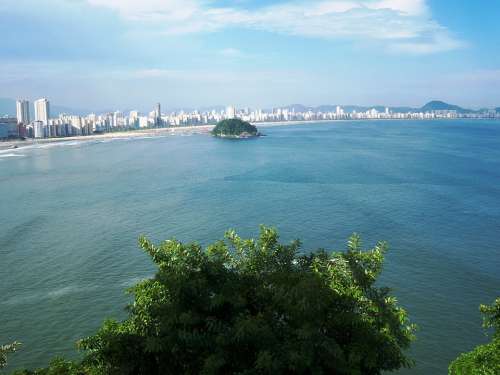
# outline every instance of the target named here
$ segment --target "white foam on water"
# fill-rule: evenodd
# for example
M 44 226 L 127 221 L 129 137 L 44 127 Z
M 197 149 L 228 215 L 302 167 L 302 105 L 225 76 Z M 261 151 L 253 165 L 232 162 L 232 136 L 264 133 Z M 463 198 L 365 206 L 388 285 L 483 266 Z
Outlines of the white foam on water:
M 78 146 L 84 143 L 85 141 L 65 141 L 61 142 L 56 142 L 40 144 L 34 147 L 44 149 L 56 147 L 73 146 Z
M 78 290 L 78 288 L 74 286 L 67 286 L 57 289 L 56 289 L 47 293 L 47 296 L 53 298 L 57 298 L 65 295 L 70 294 Z
M 17 295 L 7 299 L 0 301 L 0 305 L 9 305 L 11 306 L 27 304 L 32 304 L 41 301 L 48 299 L 46 298 L 56 299 L 70 295 L 79 293 L 83 293 L 91 291 L 98 289 L 98 286 L 84 286 L 71 285 L 67 286 L 40 293 L 30 293 Z
M 23 154 L 9 153 L 0 153 L 0 158 L 7 158 L 18 157 L 22 157 L 27 156 Z

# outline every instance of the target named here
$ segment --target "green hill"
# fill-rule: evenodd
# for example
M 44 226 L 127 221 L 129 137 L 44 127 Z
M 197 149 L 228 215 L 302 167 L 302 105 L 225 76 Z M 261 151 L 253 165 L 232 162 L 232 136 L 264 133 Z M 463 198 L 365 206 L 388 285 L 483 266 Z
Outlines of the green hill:
M 245 138 L 259 135 L 257 127 L 247 122 L 243 121 L 239 119 L 226 119 L 221 121 L 216 125 L 212 131 L 212 135 L 219 137 L 236 138 Z
M 473 111 L 466 109 L 465 109 L 456 105 L 449 104 L 441 101 L 432 101 L 424 105 L 420 110 L 423 112 L 430 112 L 438 110 L 449 110 L 447 111 L 453 110 L 457 111 L 459 113 L 468 113 Z

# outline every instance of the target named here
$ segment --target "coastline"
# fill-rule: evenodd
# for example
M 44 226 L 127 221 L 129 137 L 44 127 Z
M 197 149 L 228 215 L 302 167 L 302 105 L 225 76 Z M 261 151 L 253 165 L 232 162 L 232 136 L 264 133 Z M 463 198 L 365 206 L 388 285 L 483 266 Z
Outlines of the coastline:
M 162 136 L 175 135 L 207 134 L 210 132 L 214 125 L 200 125 L 198 126 L 172 127 L 166 128 L 144 129 L 121 131 L 99 134 L 95 134 L 84 136 L 76 136 L 56 138 L 29 139 L 23 140 L 16 140 L 0 142 L 0 151 L 12 151 L 29 146 L 57 143 L 80 141 L 89 141 L 133 138 L 156 137 Z
M 136 138 L 153 137 L 175 135 L 209 134 L 215 125 L 193 125 L 191 126 L 186 126 L 146 129 L 141 129 L 121 131 L 99 134 L 95 134 L 84 136 L 76 136 L 56 138 L 49 138 L 33 139 L 29 138 L 25 140 L 15 140 L 0 142 L 0 152 L 13 151 L 26 147 L 37 145 L 68 142 L 83 141 L 109 140 L 113 139 Z M 309 120 L 311 121 L 263 122 L 253 124 L 262 127 L 269 127 L 291 125 L 297 125 L 311 123 L 317 123 L 318 120 Z M 319 120 L 322 121 L 329 122 L 325 120 Z
M 162 136 L 177 135 L 209 134 L 215 125 L 193 125 L 186 126 L 146 129 L 140 129 L 121 131 L 99 134 L 95 134 L 84 136 L 76 136 L 56 138 L 51 138 L 33 139 L 29 138 L 25 140 L 13 140 L 0 142 L 0 153 L 14 151 L 26 147 L 45 144 L 59 143 L 79 141 L 90 141 L 133 138 L 158 137 Z M 363 120 L 340 119 L 336 120 L 307 120 L 285 121 L 263 122 L 251 123 L 259 127 L 275 127 L 282 126 L 305 125 L 313 123 L 324 123 L 356 121 L 371 121 L 390 120 L 397 121 L 401 119 L 371 119 Z M 448 121 L 454 119 L 438 119 Z

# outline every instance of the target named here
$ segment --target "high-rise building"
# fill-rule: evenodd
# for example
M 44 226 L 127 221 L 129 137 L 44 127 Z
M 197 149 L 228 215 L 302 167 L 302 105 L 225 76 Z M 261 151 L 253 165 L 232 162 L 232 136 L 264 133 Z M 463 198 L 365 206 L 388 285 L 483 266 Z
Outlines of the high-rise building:
M 226 118 L 231 119 L 237 118 L 236 117 L 236 110 L 234 106 L 228 106 L 226 109 Z
M 154 110 L 154 116 L 155 126 L 160 126 L 161 124 L 161 107 L 160 103 L 157 103 Z
M 36 119 L 33 123 L 33 137 L 36 138 L 44 138 L 45 136 L 44 129 L 44 125 L 42 121 L 37 121 Z
M 0 117 L 0 139 L 15 138 L 17 138 L 19 135 L 17 120 L 18 119 L 5 117 Z
M 17 120 L 18 124 L 28 125 L 30 122 L 30 120 L 29 101 L 25 100 L 17 100 L 16 105 Z
M 35 121 L 41 121 L 44 125 L 48 125 L 49 120 L 50 116 L 50 105 L 49 101 L 45 98 L 41 98 L 43 99 L 39 99 L 34 102 L 35 114 Z

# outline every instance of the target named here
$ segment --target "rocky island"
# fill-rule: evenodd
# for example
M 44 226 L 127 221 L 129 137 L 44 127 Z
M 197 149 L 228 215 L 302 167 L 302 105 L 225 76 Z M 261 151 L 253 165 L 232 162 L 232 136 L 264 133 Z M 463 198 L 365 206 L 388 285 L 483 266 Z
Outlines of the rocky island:
M 261 135 L 258 131 L 257 127 L 247 122 L 243 121 L 239 119 L 226 119 L 217 123 L 211 133 L 216 137 L 229 138 L 238 138 L 236 139 L 245 138 L 255 137 Z

